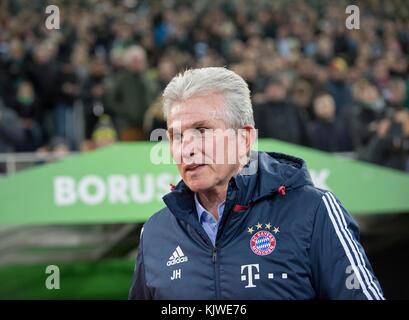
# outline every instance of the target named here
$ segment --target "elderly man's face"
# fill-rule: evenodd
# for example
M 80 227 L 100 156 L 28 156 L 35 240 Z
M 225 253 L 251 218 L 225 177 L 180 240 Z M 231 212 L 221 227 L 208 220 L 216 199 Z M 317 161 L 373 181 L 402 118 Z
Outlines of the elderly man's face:
M 241 135 L 231 134 L 238 130 L 229 129 L 221 112 L 224 105 L 224 98 L 218 94 L 210 94 L 205 96 L 194 97 L 182 102 L 176 102 L 172 107 L 168 119 L 168 133 L 171 146 L 172 155 L 177 164 L 182 179 L 193 192 L 204 192 L 227 184 L 231 176 L 235 174 L 240 166 L 240 161 L 246 154 L 246 141 Z

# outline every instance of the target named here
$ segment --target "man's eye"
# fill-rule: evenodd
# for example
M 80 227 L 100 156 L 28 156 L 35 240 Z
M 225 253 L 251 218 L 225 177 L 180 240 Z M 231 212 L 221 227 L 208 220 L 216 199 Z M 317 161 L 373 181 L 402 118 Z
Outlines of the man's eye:
M 198 131 L 202 134 L 204 134 L 207 130 L 209 128 L 200 127 L 202 128 L 197 128 Z

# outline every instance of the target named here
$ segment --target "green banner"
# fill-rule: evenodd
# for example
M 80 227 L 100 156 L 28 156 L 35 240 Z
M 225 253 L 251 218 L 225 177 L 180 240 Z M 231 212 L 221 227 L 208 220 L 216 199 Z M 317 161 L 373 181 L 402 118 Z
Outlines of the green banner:
M 170 158 L 167 142 L 161 143 L 139 142 L 137 143 L 121 143 L 91 152 L 70 157 L 55 163 L 46 164 L 22 171 L 14 175 L 0 179 L 0 224 L 50 224 L 143 222 L 155 212 L 163 207 L 162 196 L 169 191 L 171 183 L 175 184 L 180 179 L 175 164 L 162 164 L 155 160 L 163 156 Z M 396 171 L 306 148 L 272 140 L 259 140 L 258 150 L 288 153 L 306 160 L 310 172 L 316 186 L 333 191 L 353 214 L 399 213 L 409 211 L 409 175 Z

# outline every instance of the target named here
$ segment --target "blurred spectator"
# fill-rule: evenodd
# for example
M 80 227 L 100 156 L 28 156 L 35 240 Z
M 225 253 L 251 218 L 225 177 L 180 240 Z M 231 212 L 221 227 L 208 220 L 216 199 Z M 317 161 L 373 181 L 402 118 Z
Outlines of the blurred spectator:
M 41 130 L 38 124 L 38 120 L 40 120 L 40 106 L 34 91 L 32 84 L 28 81 L 23 81 L 18 84 L 17 89 L 16 95 L 12 101 L 9 102 L 11 103 L 10 107 L 12 107 L 19 116 L 25 132 L 25 137 L 23 145 L 21 146 L 20 151 L 34 151 L 41 146 L 42 140 Z
M 409 111 L 402 109 L 397 111 L 391 119 L 386 118 L 381 120 L 377 125 L 376 130 L 376 135 L 372 137 L 368 144 L 359 154 L 359 159 L 369 161 L 374 163 L 409 172 Z
M 279 79 L 275 78 L 269 80 L 264 91 L 264 102 L 254 105 L 254 115 L 257 126 L 259 138 L 269 138 L 278 139 L 289 142 L 300 144 L 304 137 L 302 137 L 302 123 L 295 106 L 287 99 L 287 94 L 285 86 Z
M 309 139 L 308 132 L 308 126 L 310 122 L 314 119 L 314 115 L 312 105 L 312 101 L 313 89 L 311 84 L 307 80 L 301 79 L 299 81 L 295 81 L 292 91 L 291 95 L 292 99 L 292 103 L 295 105 L 298 115 L 300 119 L 301 123 L 302 144 L 306 145 L 311 146 Z
M 38 103 L 38 107 L 37 118 L 44 138 L 47 139 L 51 138 L 54 134 L 53 129 L 53 120 L 52 111 L 54 108 L 56 102 L 57 86 L 58 64 L 52 59 L 54 58 L 56 49 L 54 44 L 43 42 L 33 49 L 32 59 L 30 59 L 27 71 L 27 75 L 33 85 Z
M 106 114 L 102 114 L 99 118 L 95 126 L 92 131 L 91 138 L 83 141 L 80 148 L 81 152 L 86 152 L 114 144 L 118 140 L 118 136 L 113 124 L 110 116 Z
M 144 139 L 143 126 L 143 120 L 145 113 L 156 94 L 156 88 L 155 84 L 148 76 L 146 72 L 146 55 L 144 50 L 138 46 L 132 46 L 127 49 L 124 55 L 124 69 L 115 77 L 111 95 L 111 111 L 114 122 L 118 128 L 121 140 L 127 141 L 132 140 L 140 140 Z
M 353 90 L 354 102 L 350 108 L 343 110 L 340 116 L 340 121 L 346 130 L 351 141 L 352 145 L 352 150 L 358 150 L 367 144 L 375 132 L 375 123 L 387 115 L 387 111 L 384 99 L 375 85 L 367 80 L 362 79 L 353 84 Z
M 160 92 L 159 96 L 157 97 L 149 107 L 144 117 L 143 127 L 146 139 L 149 139 L 150 134 L 153 130 L 161 128 L 166 128 L 166 121 L 165 121 L 162 109 L 162 99 L 161 94 L 164 89 L 169 82 L 177 73 L 177 69 L 175 63 L 169 59 L 162 59 L 159 63 L 158 68 L 158 72 L 157 81 L 159 86 Z
M 339 136 L 340 138 L 339 130 L 339 126 L 336 120 L 336 111 L 335 102 L 332 96 L 327 93 L 321 93 L 316 96 L 313 103 L 314 119 L 310 124 L 308 130 L 310 146 L 314 148 L 329 152 L 336 152 L 344 149 L 340 145 Z
M 80 96 L 80 87 L 78 83 L 78 79 L 74 71 L 74 68 L 71 62 L 64 62 L 60 71 L 57 76 L 57 80 L 56 91 L 57 89 L 54 111 L 54 123 L 56 136 L 64 138 L 67 142 L 71 149 L 77 147 L 76 140 L 74 112 L 74 101 Z
M 99 119 L 98 123 L 96 125 L 92 134 L 92 140 L 96 149 L 97 148 L 108 146 L 116 142 L 117 140 L 117 134 L 113 125 L 111 118 L 107 115 L 102 115 Z
M 103 59 L 95 58 L 90 64 L 89 76 L 85 82 L 83 90 L 84 114 L 85 126 L 85 138 L 90 139 L 94 128 L 100 117 L 106 111 L 107 107 L 108 84 L 106 79 L 108 70 L 108 68 Z
M 386 86 L 385 91 L 385 95 L 388 105 L 394 108 L 399 108 L 404 106 L 406 95 L 406 87 L 405 83 L 402 79 L 398 78 L 392 78 L 388 83 Z
M 17 113 L 10 109 L 4 106 L 4 104 L 0 98 L 0 152 L 13 152 L 18 150 L 24 143 L 24 128 L 21 122 L 18 117 Z
M 329 78 L 326 84 L 326 89 L 334 98 L 336 105 L 336 111 L 338 115 L 342 109 L 349 107 L 352 101 L 351 89 L 346 77 L 348 71 L 348 67 L 347 62 L 343 59 L 338 57 L 333 59 L 330 63 L 329 68 Z
M 143 129 L 144 127 L 144 131 L 148 136 L 145 138 L 149 139 L 149 136 L 152 131 L 156 129 L 166 128 L 167 127 L 165 118 L 164 117 L 162 107 L 162 97 L 159 96 L 151 105 L 147 111 L 145 115 Z
M 17 37 L 13 37 L 15 38 L 10 39 L 8 49 L 0 66 L 1 67 L 0 72 L 2 79 L 1 87 L 0 92 L 4 101 L 5 105 L 10 105 L 11 100 L 12 101 L 16 94 L 18 82 L 22 80 L 25 76 L 27 68 L 27 60 L 22 41 Z
M 311 85 L 308 81 L 301 79 L 294 84 L 291 95 L 293 104 L 306 113 L 307 113 L 305 121 L 308 121 L 309 118 L 311 118 L 312 112 L 312 100 L 313 90 Z

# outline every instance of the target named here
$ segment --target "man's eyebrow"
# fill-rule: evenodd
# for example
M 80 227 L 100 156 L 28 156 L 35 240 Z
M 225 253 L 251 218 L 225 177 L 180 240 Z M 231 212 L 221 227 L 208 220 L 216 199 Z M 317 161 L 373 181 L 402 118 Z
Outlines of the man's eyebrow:
M 208 121 L 207 120 L 201 120 L 203 121 L 194 122 L 191 126 L 192 128 L 203 127 L 201 126 L 206 126 L 208 125 Z
M 193 123 L 189 125 L 189 128 L 196 128 L 200 127 L 207 126 L 209 125 L 207 120 L 200 120 L 202 121 L 198 121 Z M 174 127 L 169 127 L 168 130 L 169 133 L 172 134 L 174 129 L 172 128 Z M 182 127 L 182 129 L 185 129 L 185 128 Z M 181 130 L 183 131 L 185 130 Z

